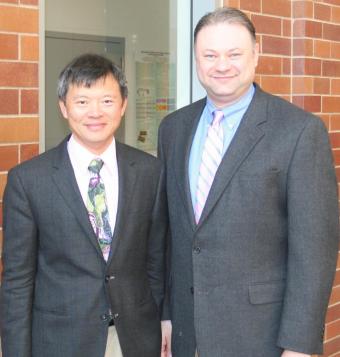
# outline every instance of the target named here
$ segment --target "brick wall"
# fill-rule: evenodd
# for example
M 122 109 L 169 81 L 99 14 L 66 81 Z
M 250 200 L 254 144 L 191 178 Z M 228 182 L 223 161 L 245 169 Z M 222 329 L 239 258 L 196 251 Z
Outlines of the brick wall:
M 0 0 L 0 241 L 2 241 L 2 198 L 8 170 L 18 163 L 30 158 L 38 153 L 39 131 L 38 108 L 38 76 L 39 40 L 38 33 L 39 27 L 38 20 L 39 16 L 38 5 L 38 0 Z
M 340 181 L 340 0 L 291 0 L 225 0 L 224 5 L 237 7 L 248 13 L 255 24 L 262 53 L 257 72 L 257 82 L 265 89 L 317 114 L 322 118 L 329 129 L 339 181 Z M 37 154 L 39 137 L 38 100 L 38 0 L 0 0 L 0 218 L 0 227 L 2 226 L 2 196 L 9 168 Z M 326 329 L 325 356 L 340 356 L 340 261 L 328 312 Z M 3 233 L 0 228 L 0 240 Z
M 329 130 L 338 178 L 340 182 L 340 0 L 225 0 L 223 5 L 239 8 L 248 14 L 256 26 L 261 53 L 256 80 L 265 90 L 283 97 L 308 111 L 313 112 L 322 118 Z M 326 331 L 325 335 L 324 356 L 340 356 L 340 259 L 327 316 Z

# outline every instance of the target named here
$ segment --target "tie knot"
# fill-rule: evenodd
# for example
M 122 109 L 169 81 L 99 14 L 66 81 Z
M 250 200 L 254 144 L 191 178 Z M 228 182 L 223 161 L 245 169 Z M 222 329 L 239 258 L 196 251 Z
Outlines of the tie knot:
M 88 167 L 88 170 L 93 173 L 99 175 L 99 173 L 104 163 L 102 159 L 98 158 L 96 158 L 91 161 Z
M 224 114 L 222 110 L 215 110 L 213 113 L 213 118 L 212 125 L 219 125 L 224 117 Z

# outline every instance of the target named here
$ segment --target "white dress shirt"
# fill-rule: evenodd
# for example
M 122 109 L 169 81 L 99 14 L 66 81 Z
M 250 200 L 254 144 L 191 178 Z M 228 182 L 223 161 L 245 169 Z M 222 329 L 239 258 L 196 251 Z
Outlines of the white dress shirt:
M 89 181 L 91 176 L 88 167 L 91 161 L 96 158 L 101 158 L 104 163 L 100 173 L 101 178 L 105 186 L 106 200 L 109 216 L 109 221 L 111 228 L 112 236 L 115 228 L 118 203 L 118 170 L 116 152 L 116 146 L 114 137 L 109 147 L 100 155 L 93 154 L 75 140 L 72 134 L 67 145 L 67 147 L 70 159 L 75 175 L 76 179 L 85 207 L 87 202 Z

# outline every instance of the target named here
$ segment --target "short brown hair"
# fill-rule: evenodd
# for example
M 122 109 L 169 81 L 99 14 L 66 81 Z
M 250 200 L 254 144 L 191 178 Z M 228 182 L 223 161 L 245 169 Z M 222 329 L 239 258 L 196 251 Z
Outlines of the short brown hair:
M 253 24 L 246 14 L 236 8 L 224 7 L 225 8 L 220 8 L 208 13 L 201 18 L 197 24 L 194 31 L 194 44 L 196 44 L 197 36 L 200 31 L 203 28 L 207 26 L 221 23 L 226 22 L 230 24 L 238 24 L 244 26 L 249 32 L 254 43 L 256 42 L 256 32 L 255 28 Z

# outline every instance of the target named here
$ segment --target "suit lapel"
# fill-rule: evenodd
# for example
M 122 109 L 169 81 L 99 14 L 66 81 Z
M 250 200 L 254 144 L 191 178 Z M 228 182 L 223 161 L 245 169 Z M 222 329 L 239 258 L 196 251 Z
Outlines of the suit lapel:
M 67 145 L 68 137 L 57 147 L 54 163 L 53 165 L 55 170 L 52 176 L 53 181 L 58 188 L 62 197 L 76 218 L 80 226 L 83 230 L 85 234 L 90 240 L 99 254 L 102 255 L 97 239 L 88 217 L 88 213 L 81 196 L 74 173 L 67 149 Z
M 136 173 L 135 162 L 130 156 L 125 146 L 116 141 L 116 149 L 118 170 L 119 186 L 118 193 L 119 191 L 117 214 L 115 228 L 113 233 L 113 237 L 111 245 L 110 255 L 108 260 L 108 264 L 110 264 L 113 255 L 117 249 L 118 244 L 119 245 L 122 238 L 121 234 L 125 229 L 124 225 L 128 223 L 127 211 L 130 205 L 131 199 L 133 195 L 134 188 L 136 181 L 137 177 Z
M 193 229 L 194 229 L 196 224 L 195 222 L 194 213 L 192 205 L 188 171 L 189 169 L 189 160 L 191 147 L 198 123 L 207 99 L 203 99 L 193 104 L 190 111 L 183 113 L 183 118 L 181 118 L 181 125 L 176 133 L 177 137 L 177 144 L 175 150 L 175 171 L 176 179 L 183 202 L 189 217 L 188 217 Z
M 214 207 L 242 163 L 265 134 L 259 125 L 266 121 L 266 101 L 263 97 L 263 92 L 257 87 L 254 97 L 246 112 L 234 137 L 218 169 L 208 197 L 199 223 L 196 228 L 198 228 L 210 214 Z

